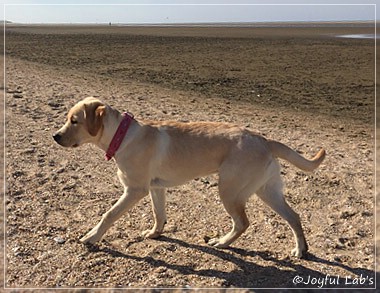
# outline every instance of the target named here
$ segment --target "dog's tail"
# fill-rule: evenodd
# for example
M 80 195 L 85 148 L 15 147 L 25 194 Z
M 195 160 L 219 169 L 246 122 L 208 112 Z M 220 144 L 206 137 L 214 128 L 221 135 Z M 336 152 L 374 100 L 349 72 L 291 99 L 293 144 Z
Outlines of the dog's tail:
M 278 157 L 287 161 L 291 163 L 302 170 L 310 172 L 317 168 L 321 164 L 325 157 L 326 153 L 324 149 L 322 149 L 311 159 L 307 159 L 302 156 L 287 146 L 279 142 L 270 140 L 269 139 L 268 144 L 273 156 Z

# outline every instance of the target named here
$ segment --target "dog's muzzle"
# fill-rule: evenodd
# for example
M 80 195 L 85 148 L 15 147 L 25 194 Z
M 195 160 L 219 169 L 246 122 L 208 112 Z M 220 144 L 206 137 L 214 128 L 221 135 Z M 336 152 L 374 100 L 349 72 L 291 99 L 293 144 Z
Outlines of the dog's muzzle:
M 74 148 L 79 146 L 79 143 L 74 143 L 76 144 L 70 145 L 66 144 L 63 140 L 62 142 L 62 137 L 61 133 L 58 132 L 53 135 L 53 139 L 60 145 L 64 147 L 74 147 Z

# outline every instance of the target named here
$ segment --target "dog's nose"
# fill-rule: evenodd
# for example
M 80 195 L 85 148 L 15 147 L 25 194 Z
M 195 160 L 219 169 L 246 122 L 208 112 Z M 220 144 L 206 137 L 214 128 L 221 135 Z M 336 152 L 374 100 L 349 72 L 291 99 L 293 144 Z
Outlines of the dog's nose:
M 60 133 L 56 133 L 53 135 L 53 139 L 58 143 L 59 142 L 61 138 L 61 134 Z

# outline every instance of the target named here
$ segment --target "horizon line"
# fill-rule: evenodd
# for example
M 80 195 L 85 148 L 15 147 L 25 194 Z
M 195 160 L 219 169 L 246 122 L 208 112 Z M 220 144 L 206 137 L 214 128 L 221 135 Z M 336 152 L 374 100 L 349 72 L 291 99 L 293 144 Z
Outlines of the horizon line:
M 284 23 L 291 24 L 352 24 L 356 23 L 361 24 L 373 24 L 379 20 L 372 20 L 309 20 L 279 20 L 257 21 L 205 21 L 183 22 L 114 22 L 110 21 L 100 22 L 14 22 L 10 20 L 0 20 L 0 23 L 15 24 L 79 24 L 98 24 L 100 25 L 105 24 L 109 25 L 110 23 L 116 25 L 188 25 L 186 24 L 193 25 L 212 24 L 219 25 L 230 24 L 234 25 L 243 24 L 249 25 L 262 24 L 280 24 Z

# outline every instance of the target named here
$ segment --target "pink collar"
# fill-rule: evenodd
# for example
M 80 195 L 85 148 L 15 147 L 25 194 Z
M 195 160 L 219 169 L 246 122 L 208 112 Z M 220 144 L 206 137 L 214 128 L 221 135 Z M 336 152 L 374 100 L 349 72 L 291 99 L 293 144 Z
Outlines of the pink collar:
M 133 115 L 126 112 L 122 114 L 124 118 L 120 123 L 118 129 L 117 129 L 111 142 L 105 155 L 105 159 L 108 161 L 114 156 L 116 152 L 119 148 L 129 128 L 131 122 L 134 118 L 134 116 Z

